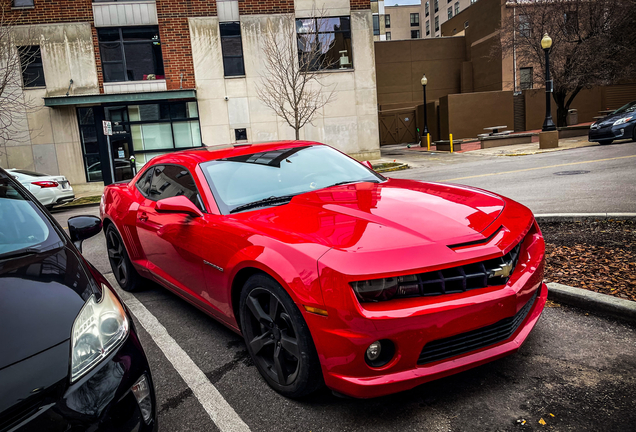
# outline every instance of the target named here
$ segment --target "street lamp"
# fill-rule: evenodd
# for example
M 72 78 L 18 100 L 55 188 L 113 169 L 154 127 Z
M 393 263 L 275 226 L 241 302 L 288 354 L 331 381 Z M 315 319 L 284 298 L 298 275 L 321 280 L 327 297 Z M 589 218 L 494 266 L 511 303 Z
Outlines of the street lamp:
M 426 75 L 424 74 L 421 79 L 421 83 L 423 88 L 423 99 L 424 107 L 423 105 L 424 117 L 424 125 L 423 136 L 427 138 L 429 131 L 428 132 L 427 119 L 427 105 L 426 90 L 427 80 L 428 82 Z
M 541 41 L 541 45 L 545 53 L 545 65 L 546 79 L 545 83 L 546 93 L 546 114 L 542 129 L 542 131 L 555 131 L 556 127 L 553 121 L 551 113 L 551 106 L 550 95 L 553 90 L 552 82 L 550 79 L 549 56 L 549 52 L 552 45 L 552 40 L 546 32 Z

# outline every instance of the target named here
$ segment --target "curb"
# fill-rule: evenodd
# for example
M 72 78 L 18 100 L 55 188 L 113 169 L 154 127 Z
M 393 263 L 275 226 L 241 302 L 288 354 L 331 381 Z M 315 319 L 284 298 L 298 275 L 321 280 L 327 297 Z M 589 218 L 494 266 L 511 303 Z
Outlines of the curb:
M 574 221 L 594 220 L 603 219 L 625 220 L 636 219 L 636 213 L 551 213 L 549 214 L 535 214 L 535 219 L 540 222 L 551 222 Z
M 99 203 L 86 203 L 88 204 L 71 205 L 67 205 L 56 207 L 48 211 L 51 213 L 51 214 L 68 210 L 79 209 L 83 208 L 99 206 L 101 204 Z
M 636 323 L 636 302 L 607 295 L 587 290 L 572 287 L 556 283 L 547 283 L 548 289 L 548 298 L 566 304 L 578 307 L 592 312 L 610 316 L 630 322 Z
M 380 173 L 398 171 L 409 169 L 409 165 L 406 163 L 402 163 L 402 164 L 392 167 L 376 169 L 374 167 L 374 172 Z

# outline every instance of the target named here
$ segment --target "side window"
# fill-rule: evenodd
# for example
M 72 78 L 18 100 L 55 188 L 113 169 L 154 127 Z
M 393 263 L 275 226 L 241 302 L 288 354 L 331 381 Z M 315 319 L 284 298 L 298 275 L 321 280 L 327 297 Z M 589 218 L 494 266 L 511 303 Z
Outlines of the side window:
M 155 172 L 150 190 L 151 198 L 156 200 L 182 195 L 186 197 L 202 211 L 205 211 L 201 198 L 193 178 L 187 169 L 183 167 L 174 165 L 165 165 L 160 173 Z
M 136 184 L 137 189 L 145 196 L 148 196 L 153 174 L 154 166 L 146 171 L 139 179 Z

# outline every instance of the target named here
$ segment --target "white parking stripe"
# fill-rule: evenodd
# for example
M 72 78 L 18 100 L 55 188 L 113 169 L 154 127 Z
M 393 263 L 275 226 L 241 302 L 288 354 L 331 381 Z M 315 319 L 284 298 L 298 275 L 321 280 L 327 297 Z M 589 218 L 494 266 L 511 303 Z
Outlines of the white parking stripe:
M 222 432 L 241 432 L 250 430 L 216 388 L 181 347 L 175 341 L 168 333 L 164 326 L 148 311 L 144 305 L 131 294 L 120 289 L 112 274 L 106 276 L 122 299 L 175 369 L 190 388 L 212 420 Z

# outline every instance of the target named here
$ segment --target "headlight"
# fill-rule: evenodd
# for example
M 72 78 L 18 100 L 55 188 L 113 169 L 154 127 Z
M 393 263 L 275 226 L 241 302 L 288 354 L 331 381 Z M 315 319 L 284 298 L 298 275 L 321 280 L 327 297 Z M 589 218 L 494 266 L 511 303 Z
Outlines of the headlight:
M 111 353 L 127 335 L 129 330 L 129 324 L 123 306 L 108 287 L 102 284 L 102 298 L 98 303 L 93 294 L 83 307 L 73 324 L 71 344 L 72 348 L 71 381 L 75 381 Z
M 626 118 L 622 118 L 614 122 L 613 126 L 617 126 L 626 123 L 632 119 L 634 117 L 624 117 Z
M 418 296 L 420 293 L 417 275 L 408 275 L 397 277 L 352 282 L 351 285 L 356 295 L 361 302 L 373 302 L 389 300 L 398 297 L 405 297 Z

